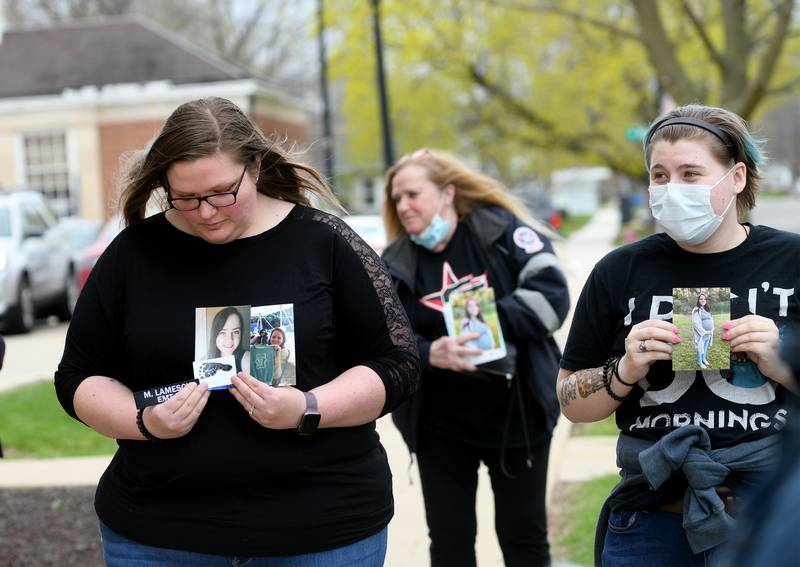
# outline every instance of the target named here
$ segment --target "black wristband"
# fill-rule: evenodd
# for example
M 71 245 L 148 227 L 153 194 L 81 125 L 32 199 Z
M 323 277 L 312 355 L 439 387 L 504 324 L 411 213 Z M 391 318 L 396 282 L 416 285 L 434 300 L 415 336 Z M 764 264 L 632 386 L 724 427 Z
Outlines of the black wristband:
M 634 383 L 629 383 L 621 379 L 619 372 L 619 365 L 622 357 L 618 357 L 615 361 L 613 368 L 613 375 L 620 383 L 624 385 L 633 388 L 636 384 Z
M 155 442 L 161 441 L 161 439 L 154 436 L 146 427 L 143 421 L 143 414 L 144 408 L 140 408 L 137 412 L 136 420 L 137 426 L 140 432 L 147 440 Z
M 610 382 L 609 370 L 611 370 L 618 359 L 612 357 L 607 360 L 603 367 L 603 372 L 602 376 L 603 384 L 608 395 L 613 399 L 619 402 L 623 402 L 630 394 L 624 396 L 620 396 L 613 392 Z

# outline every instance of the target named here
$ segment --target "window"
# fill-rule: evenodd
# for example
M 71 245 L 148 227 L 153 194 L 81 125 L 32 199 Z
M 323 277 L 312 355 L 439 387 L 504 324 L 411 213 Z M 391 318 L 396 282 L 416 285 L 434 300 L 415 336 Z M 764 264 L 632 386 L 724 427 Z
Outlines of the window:
M 67 136 L 65 131 L 48 131 L 23 134 L 23 144 L 26 188 L 41 192 L 52 206 L 58 216 L 66 216 L 76 214 L 78 210 L 77 189 L 70 174 L 67 143 Z

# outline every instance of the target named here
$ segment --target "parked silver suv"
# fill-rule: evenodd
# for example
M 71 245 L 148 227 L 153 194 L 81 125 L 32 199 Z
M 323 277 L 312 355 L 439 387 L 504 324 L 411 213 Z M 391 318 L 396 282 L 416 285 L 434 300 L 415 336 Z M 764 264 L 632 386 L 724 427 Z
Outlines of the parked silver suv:
M 71 316 L 78 294 L 77 281 L 72 263 L 69 240 L 40 193 L 29 191 L 0 192 L 0 316 L 7 330 L 13 332 L 27 332 L 33 329 L 35 314 L 53 312 L 65 321 Z

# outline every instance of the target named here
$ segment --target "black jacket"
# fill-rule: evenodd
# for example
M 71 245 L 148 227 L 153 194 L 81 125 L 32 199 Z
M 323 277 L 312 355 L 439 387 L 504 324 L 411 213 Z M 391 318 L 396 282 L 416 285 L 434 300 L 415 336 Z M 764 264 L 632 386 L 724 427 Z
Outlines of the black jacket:
M 530 234 L 530 228 L 508 211 L 498 207 L 482 207 L 474 210 L 462 222 L 479 240 L 489 262 L 488 270 L 495 292 L 498 310 L 505 340 L 516 347 L 516 378 L 521 379 L 543 415 L 548 434 L 553 430 L 560 411 L 556 393 L 556 381 L 561 353 L 551 335 L 563 324 L 569 308 L 569 297 L 566 279 L 547 237 L 539 232 L 527 251 L 520 245 L 521 237 Z M 399 297 L 408 313 L 412 304 L 418 300 L 414 292 L 418 249 L 406 236 L 390 244 L 383 254 L 383 260 L 387 264 Z M 393 411 L 392 417 L 412 453 L 417 446 L 417 428 L 422 395 L 418 393 Z M 416 337 L 424 375 L 433 368 L 429 364 L 430 341 L 417 333 Z

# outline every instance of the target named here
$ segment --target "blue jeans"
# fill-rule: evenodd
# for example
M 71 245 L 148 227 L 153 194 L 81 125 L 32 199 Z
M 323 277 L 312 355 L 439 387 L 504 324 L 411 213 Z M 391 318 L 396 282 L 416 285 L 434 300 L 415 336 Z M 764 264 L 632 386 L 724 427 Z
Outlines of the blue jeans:
M 100 527 L 105 563 L 109 567 L 381 567 L 384 563 L 387 545 L 387 529 L 353 544 L 321 552 L 288 556 L 262 557 L 241 557 L 204 554 L 150 546 L 135 542 L 116 533 L 101 522 Z
M 603 551 L 602 561 L 603 567 L 700 567 L 713 566 L 715 557 L 719 555 L 716 548 L 695 555 L 690 548 L 682 523 L 683 515 L 662 511 L 622 511 L 618 510 L 610 513 Z
M 708 352 L 712 338 L 711 335 L 705 335 L 701 340 L 697 353 L 697 357 L 698 365 L 702 363 L 707 360 Z

